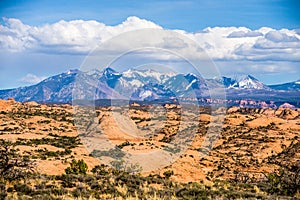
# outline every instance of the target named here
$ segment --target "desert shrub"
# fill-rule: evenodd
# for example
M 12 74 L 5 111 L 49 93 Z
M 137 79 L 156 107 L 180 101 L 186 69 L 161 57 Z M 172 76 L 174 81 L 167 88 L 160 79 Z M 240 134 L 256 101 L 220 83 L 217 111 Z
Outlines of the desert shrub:
M 0 199 L 5 199 L 7 196 L 7 192 L 3 191 L 0 191 Z
M 57 195 L 55 196 L 64 195 L 68 193 L 68 191 L 66 189 L 62 188 L 55 188 L 50 190 L 52 194 Z
M 82 176 L 82 182 L 87 183 L 89 185 L 93 183 L 96 179 L 97 178 L 93 175 L 85 175 L 87 176 Z
M 25 145 L 29 146 L 38 145 L 48 144 L 56 147 L 61 148 L 69 149 L 74 148 L 81 144 L 79 137 L 63 136 L 59 136 L 55 134 L 50 133 L 49 136 L 51 136 L 55 138 L 50 138 L 34 139 L 21 139 L 19 138 L 15 143 L 15 145 Z
M 96 165 L 91 171 L 93 174 L 98 175 L 108 175 L 111 171 L 107 165 L 102 164 L 100 165 Z
M 182 188 L 176 192 L 176 197 L 179 197 L 181 199 L 199 199 L 199 200 L 203 199 L 203 200 L 207 199 L 212 196 L 205 190 L 201 190 L 196 188 Z
M 0 183 L 0 191 L 5 191 L 6 189 L 6 185 L 2 183 Z
M 76 187 L 75 191 L 74 189 L 72 193 L 73 197 L 76 197 L 87 198 L 91 195 L 90 193 L 86 188 L 82 187 Z
M 265 175 L 267 180 L 261 183 L 261 188 L 269 193 L 274 194 L 285 195 L 292 196 L 300 192 L 300 161 L 291 162 L 290 159 L 296 157 L 300 147 L 300 142 L 291 141 L 293 142 L 281 152 L 276 155 L 273 155 L 267 158 L 267 163 L 278 165 L 279 169 Z
M 39 156 L 43 159 L 45 158 L 46 159 L 48 157 L 60 157 L 71 154 L 72 150 L 68 149 L 65 149 L 65 151 L 49 151 L 45 148 L 46 149 L 41 149 L 35 150 L 38 154 L 39 152 Z
M 135 144 L 128 142 L 130 141 L 126 141 L 121 144 L 116 146 L 121 149 L 126 146 L 131 146 Z
M 113 173 L 125 172 L 131 174 L 139 174 L 142 170 L 141 166 L 140 166 L 137 164 L 131 164 L 133 163 L 129 164 L 127 163 L 123 160 L 116 160 L 111 162 L 111 166 L 112 166 L 114 170 L 113 169 Z
M 59 187 L 61 188 L 53 188 L 45 190 L 44 191 L 47 195 L 48 197 L 50 193 L 51 194 L 55 196 L 62 196 L 68 194 L 68 192 L 65 188 Z M 57 199 L 55 198 L 49 198 L 52 199 Z M 42 198 L 43 200 L 45 199 L 43 198 Z
M 15 184 L 14 187 L 15 191 L 20 193 L 28 195 L 33 191 L 32 188 L 31 188 L 26 184 Z
M 62 183 L 61 183 L 64 188 L 71 188 L 76 186 L 75 182 L 76 184 L 78 177 L 79 176 L 72 174 L 64 174 L 60 176 L 55 177 L 59 180 L 61 180 Z
M 163 173 L 164 177 L 168 179 L 173 175 L 174 175 L 174 174 L 173 170 L 168 170 Z
M 267 179 L 267 182 L 265 188 L 266 191 L 271 194 L 275 194 L 292 196 L 294 195 L 298 192 L 300 191 L 300 167 L 296 165 L 295 165 L 290 168 L 290 169 L 286 168 L 282 168 L 277 171 L 270 173 L 266 175 Z
M 107 151 L 95 150 L 92 151 L 91 155 L 95 157 L 103 157 L 101 156 L 109 157 L 117 159 L 122 159 L 125 155 L 125 154 L 120 148 L 116 147 L 114 148 L 112 148 Z
M 46 188 L 46 182 L 42 182 L 42 183 L 35 185 L 35 189 L 38 190 L 42 190 Z
M 21 155 L 17 153 L 19 152 L 15 149 L 15 145 L 9 141 L 1 140 L 0 141 L 0 179 L 9 180 L 17 180 L 25 178 L 26 176 L 32 172 L 33 172 L 34 162 L 27 157 Z
M 70 164 L 70 167 L 68 167 L 65 169 L 65 173 L 68 174 L 81 174 L 85 175 L 88 169 L 88 168 L 87 164 L 82 160 L 83 159 L 76 161 L 74 158 Z
M 0 199 L 5 199 L 5 198 L 7 195 L 6 189 L 6 185 L 1 183 L 0 184 Z

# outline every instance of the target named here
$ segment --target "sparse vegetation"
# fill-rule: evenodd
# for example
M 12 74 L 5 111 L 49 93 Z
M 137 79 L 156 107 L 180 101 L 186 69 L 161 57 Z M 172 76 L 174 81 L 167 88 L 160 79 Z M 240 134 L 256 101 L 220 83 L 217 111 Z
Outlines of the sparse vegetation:
M 0 181 L 9 180 L 9 181 L 23 179 L 30 173 L 33 172 L 34 162 L 34 161 L 29 159 L 29 157 L 23 156 L 19 154 L 14 145 L 11 141 L 0 140 Z
M 92 156 L 100 158 L 100 157 L 104 156 L 106 157 L 110 157 L 116 159 L 122 159 L 125 155 L 125 154 L 120 148 L 116 147 L 115 148 L 107 150 L 108 151 L 93 150 L 93 152 L 91 154 Z
M 11 110 L 0 111 L 0 136 L 4 138 L 0 140 L 0 199 L 98 199 L 268 199 L 273 198 L 278 199 L 299 198 L 299 151 L 300 147 L 299 134 L 299 115 L 290 119 L 286 117 L 289 112 L 280 113 L 270 116 L 263 113 L 264 109 L 241 109 L 227 116 L 223 127 L 219 129 L 209 120 L 210 108 L 200 108 L 202 115 L 200 122 L 197 116 L 193 116 L 193 110 L 189 110 L 191 125 L 180 124 L 181 117 L 179 109 L 165 109 L 165 116 L 158 115 L 149 117 L 149 107 L 137 106 L 131 109 L 133 120 L 142 131 L 147 132 L 153 131 L 155 134 L 144 135 L 147 139 L 132 139 L 126 135 L 123 140 L 121 136 L 114 141 L 115 147 L 107 150 L 95 150 L 91 153 L 85 151 L 74 126 L 74 121 L 71 108 L 58 105 L 47 105 L 29 106 L 19 103 L 15 103 Z M 126 151 L 149 151 L 164 150 L 166 154 L 174 155 L 181 152 L 181 147 L 171 143 L 176 139 L 179 123 L 186 135 L 196 130 L 193 140 L 183 140 L 192 143 L 185 152 L 179 155 L 176 162 L 163 169 L 141 175 L 141 169 L 139 165 L 124 162 Z M 201 146 L 209 128 L 212 131 L 221 130 L 218 140 L 210 152 Z M 108 121 L 110 125 L 118 131 L 109 118 L 110 108 L 97 107 L 97 126 Z M 93 114 L 86 113 L 78 118 L 78 127 L 90 124 Z M 98 162 L 97 157 L 113 158 L 120 161 L 112 161 L 109 166 Z M 93 123 L 79 134 L 89 136 L 96 128 Z M 154 122 L 162 121 L 162 127 L 156 127 Z M 202 157 L 196 156 L 201 153 Z
M 61 148 L 71 149 L 76 147 L 81 144 L 80 140 L 78 137 L 74 137 L 64 136 L 52 135 L 51 133 L 48 135 L 53 137 L 47 137 L 40 139 L 23 139 L 19 138 L 15 143 L 15 145 L 23 145 L 30 146 L 46 144 L 51 145 L 56 147 Z

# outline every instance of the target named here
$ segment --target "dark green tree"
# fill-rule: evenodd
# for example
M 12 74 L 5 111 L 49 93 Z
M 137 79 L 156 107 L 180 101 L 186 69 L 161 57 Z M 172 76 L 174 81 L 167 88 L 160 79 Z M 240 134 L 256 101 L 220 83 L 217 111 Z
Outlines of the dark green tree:
M 65 173 L 68 174 L 74 174 L 78 175 L 81 174 L 85 175 L 88 169 L 88 168 L 87 164 L 82 160 L 83 159 L 76 161 L 74 158 L 70 164 L 70 167 L 68 167 L 65 169 Z

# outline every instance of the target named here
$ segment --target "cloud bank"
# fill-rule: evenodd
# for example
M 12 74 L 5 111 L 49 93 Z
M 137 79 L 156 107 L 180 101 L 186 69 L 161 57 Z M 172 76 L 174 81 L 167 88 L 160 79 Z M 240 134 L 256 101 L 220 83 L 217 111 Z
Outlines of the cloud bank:
M 34 84 L 38 83 L 46 78 L 47 77 L 43 76 L 39 77 L 33 74 L 29 73 L 27 74 L 25 74 L 27 75 L 23 77 L 18 80 L 20 82 L 26 84 Z
M 0 47 L 2 51 L 23 52 L 41 52 L 53 54 L 61 53 L 72 54 L 87 54 L 99 44 L 117 35 L 128 31 L 149 28 L 154 28 L 163 29 L 162 27 L 152 22 L 136 17 L 128 17 L 123 23 L 113 26 L 109 26 L 93 20 L 89 21 L 80 20 L 66 21 L 62 20 L 56 23 L 39 26 L 31 26 L 23 23 L 18 19 L 8 18 L 4 18 L 4 22 L 0 27 Z M 263 27 L 257 30 L 251 30 L 245 27 L 217 27 L 211 28 L 209 27 L 196 33 L 192 33 L 181 30 L 175 30 L 185 35 L 198 42 L 211 58 L 215 60 L 226 60 L 273 61 L 291 61 L 296 62 L 300 61 L 300 39 L 299 30 L 291 30 L 285 29 L 277 30 L 267 27 Z M 179 41 L 166 40 L 162 47 L 184 48 L 186 44 L 183 44 Z

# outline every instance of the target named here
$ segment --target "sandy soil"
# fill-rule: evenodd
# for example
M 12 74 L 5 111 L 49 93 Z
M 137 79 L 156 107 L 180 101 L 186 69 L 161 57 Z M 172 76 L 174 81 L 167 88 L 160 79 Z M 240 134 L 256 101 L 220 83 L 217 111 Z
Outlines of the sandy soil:
M 83 123 L 79 125 L 73 122 L 73 108 L 68 105 L 42 105 L 32 102 L 22 104 L 11 100 L 5 101 L 0 99 L 0 139 L 10 140 L 15 142 L 21 139 L 31 140 L 35 139 L 40 140 L 47 138 L 55 138 L 60 139 L 64 136 L 75 137 L 80 134 L 83 143 L 71 148 L 72 152 L 66 155 L 44 159 L 36 158 L 36 171 L 47 174 L 62 174 L 73 158 L 82 159 L 87 163 L 90 170 L 96 165 L 101 164 L 100 160 L 90 155 L 93 150 L 98 149 L 109 151 L 119 144 L 120 150 L 128 154 L 149 154 L 161 151 L 165 153 L 167 147 L 177 144 L 187 148 L 179 154 L 174 147 L 168 154 L 173 155 L 171 164 L 167 166 L 161 166 L 157 169 L 142 174 L 157 173 L 162 175 L 165 170 L 174 170 L 173 180 L 184 182 L 201 180 L 209 182 L 212 178 L 232 178 L 236 171 L 247 173 L 253 176 L 260 177 L 263 172 L 272 170 L 277 166 L 267 163 L 267 159 L 283 151 L 293 142 L 300 142 L 300 110 L 292 110 L 288 108 L 280 108 L 276 110 L 268 109 L 247 109 L 236 107 L 229 108 L 224 120 L 222 114 L 225 108 L 220 108 L 220 115 L 211 116 L 208 111 L 197 116 L 192 109 L 187 113 L 181 113 L 181 107 L 174 105 L 167 105 L 163 108 L 144 107 L 137 104 L 127 109 L 127 111 L 115 109 L 97 108 L 95 119 L 86 119 L 88 115 L 82 114 L 83 118 L 78 121 Z M 56 147 L 51 144 L 40 144 L 36 145 L 18 145 L 17 148 L 22 152 L 27 152 L 31 155 L 39 156 L 37 149 L 45 149 L 52 152 L 65 151 L 64 147 Z M 207 154 L 201 154 L 201 149 L 208 136 L 207 129 L 215 136 L 213 147 Z M 149 161 L 145 156 L 141 161 L 149 164 L 158 163 L 168 159 L 163 157 Z M 292 160 L 299 160 L 300 153 L 296 153 Z M 85 135 L 84 140 L 81 135 Z

